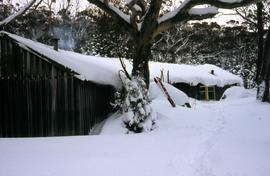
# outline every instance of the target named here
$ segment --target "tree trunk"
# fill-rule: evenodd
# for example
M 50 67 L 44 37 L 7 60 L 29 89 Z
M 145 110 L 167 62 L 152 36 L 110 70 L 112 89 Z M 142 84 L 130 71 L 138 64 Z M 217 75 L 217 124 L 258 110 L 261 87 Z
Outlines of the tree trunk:
M 255 80 L 257 84 L 260 84 L 261 80 L 262 82 L 261 74 L 260 76 L 262 66 L 263 56 L 263 52 L 264 46 L 263 42 L 264 28 L 263 19 L 262 17 L 263 5 L 260 1 L 258 4 L 257 2 L 257 24 L 258 32 L 257 30 L 258 44 L 258 52 L 256 66 L 257 68 L 256 72 L 256 76 Z
M 268 69 L 268 75 L 266 76 L 265 83 L 265 89 L 262 101 L 265 102 L 270 102 L 270 86 L 269 88 L 270 84 L 269 76 L 270 72 Z
M 264 48 L 263 60 L 262 64 L 261 73 L 260 73 L 263 80 L 265 84 L 265 87 L 262 99 L 262 101 L 266 101 L 270 102 L 270 98 L 269 96 L 270 92 L 269 87 L 270 68 L 270 27 L 269 27 L 267 36 Z
M 136 46 L 133 61 L 133 66 L 132 75 L 135 76 L 141 76 L 144 80 L 147 86 L 147 88 L 149 87 L 150 79 L 149 67 L 148 63 L 150 59 L 151 55 L 151 50 L 152 44 L 148 43 L 150 44 L 144 44 Z

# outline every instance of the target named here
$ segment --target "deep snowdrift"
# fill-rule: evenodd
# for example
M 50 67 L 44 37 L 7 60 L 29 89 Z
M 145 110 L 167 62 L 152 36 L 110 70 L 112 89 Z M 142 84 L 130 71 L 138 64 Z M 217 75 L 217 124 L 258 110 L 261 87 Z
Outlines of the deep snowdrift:
M 189 99 L 187 95 L 185 93 L 171 85 L 167 83 L 163 83 L 164 86 L 171 97 L 175 103 L 177 105 L 181 106 L 187 104 L 185 103 L 189 103 Z M 160 100 L 167 101 L 167 98 L 164 93 L 158 86 L 155 82 L 151 82 L 149 86 L 149 93 L 151 100 Z
M 204 102 L 196 101 L 191 108 L 186 108 L 182 107 L 172 108 L 166 101 L 158 100 L 154 100 L 152 106 L 157 110 L 158 114 L 157 126 L 155 130 L 149 133 L 124 135 L 124 128 L 119 128 L 121 121 L 115 115 L 107 121 L 101 135 L 97 136 L 69 137 L 0 139 L 0 176 L 27 176 L 31 175 L 40 176 L 90 176 L 127 176 L 162 176 L 166 175 L 171 176 L 270 176 L 270 120 L 269 115 L 270 111 L 269 104 L 256 101 L 255 97 L 245 96 L 247 97 L 217 102 Z
M 256 97 L 256 92 L 254 91 L 250 91 L 246 89 L 242 88 L 244 87 L 235 86 L 230 88 L 225 91 L 222 97 L 222 99 L 227 100 L 237 100 L 242 98 L 255 97 Z

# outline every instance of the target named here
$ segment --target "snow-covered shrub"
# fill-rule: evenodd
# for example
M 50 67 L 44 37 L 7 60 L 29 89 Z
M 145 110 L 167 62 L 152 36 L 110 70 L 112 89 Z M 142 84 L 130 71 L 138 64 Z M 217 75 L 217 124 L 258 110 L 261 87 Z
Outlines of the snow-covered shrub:
M 154 128 L 156 117 L 156 113 L 154 113 L 150 105 L 151 101 L 149 97 L 149 95 L 146 84 L 145 83 L 141 77 L 137 76 L 132 76 L 131 80 L 127 78 L 124 74 L 120 74 L 121 79 L 123 83 L 124 91 L 123 89 L 121 93 L 116 93 L 116 97 L 115 106 L 119 107 L 122 114 L 122 120 L 125 126 L 128 130 L 132 132 L 139 133 L 145 131 L 150 131 Z

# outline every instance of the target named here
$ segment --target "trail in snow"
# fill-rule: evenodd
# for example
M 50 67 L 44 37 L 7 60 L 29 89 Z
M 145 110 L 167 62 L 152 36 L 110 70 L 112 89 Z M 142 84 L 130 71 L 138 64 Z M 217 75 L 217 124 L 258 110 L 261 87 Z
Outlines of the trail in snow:
M 207 176 L 211 176 L 214 175 L 211 169 L 206 166 L 205 165 L 208 155 L 214 147 L 218 138 L 219 138 L 222 132 L 226 125 L 226 121 L 224 115 L 224 107 L 221 103 L 217 106 L 209 105 L 204 106 L 208 109 L 213 112 L 213 117 L 217 117 L 212 124 L 213 126 L 209 128 L 209 132 L 208 137 L 204 143 L 205 149 L 199 154 L 199 158 L 198 159 L 197 164 L 195 164 L 195 168 L 196 168 L 193 175 Z

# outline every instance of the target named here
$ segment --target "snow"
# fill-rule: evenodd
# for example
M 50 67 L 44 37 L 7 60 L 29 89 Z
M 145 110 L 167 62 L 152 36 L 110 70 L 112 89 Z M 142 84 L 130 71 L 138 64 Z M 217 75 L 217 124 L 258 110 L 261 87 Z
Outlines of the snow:
M 244 0 L 219 0 L 220 2 L 231 3 L 240 3 Z
M 159 18 L 158 21 L 159 24 L 164 22 L 174 17 L 183 9 L 188 5 L 191 0 L 184 0 L 180 5 L 179 7 L 169 12 L 168 12 Z M 198 15 L 213 14 L 217 14 L 219 13 L 218 8 L 209 6 L 211 7 L 201 8 L 192 8 L 189 10 L 189 14 L 192 15 Z M 223 3 L 231 4 L 236 3 L 240 3 L 244 0 L 216 0 Z M 199 6 L 203 5 L 207 5 L 207 3 L 199 5 Z
M 128 23 L 130 23 L 130 16 L 124 13 L 116 7 L 114 5 L 112 2 L 109 2 L 108 5 L 108 7 L 116 13 L 124 20 Z
M 129 130 L 129 131 L 134 132 L 151 131 L 154 123 L 156 119 L 156 113 L 153 113 L 151 106 L 150 108 L 150 103 L 151 103 L 147 87 L 144 81 L 142 81 L 142 78 L 138 76 L 132 76 L 130 81 L 124 73 L 120 74 L 123 85 L 126 91 L 125 97 L 124 98 L 118 97 L 117 95 L 116 104 L 120 108 L 123 113 L 122 118 L 122 120 L 125 125 Z
M 82 80 L 86 80 L 95 82 L 100 84 L 111 85 L 117 88 L 121 88 L 121 82 L 118 76 L 118 72 L 121 68 L 121 65 L 118 59 L 103 58 L 99 57 L 89 56 L 84 55 L 68 51 L 60 50 L 57 51 L 53 50 L 53 47 L 45 45 L 41 43 L 20 37 L 16 35 L 5 32 L 0 32 L 6 34 L 10 37 L 17 41 L 23 47 L 27 49 L 29 48 L 34 50 L 39 53 L 68 68 L 78 73 L 77 77 Z
M 169 72 L 170 78 L 170 82 L 173 83 L 187 83 L 191 85 L 198 85 L 199 83 L 210 86 L 211 85 L 216 85 L 220 87 L 222 87 L 225 85 L 238 84 L 242 85 L 243 80 L 239 77 L 230 73 L 230 72 L 224 70 L 216 66 L 210 64 L 198 65 L 192 65 L 176 64 L 164 63 L 154 62 L 150 62 L 151 79 L 158 76 L 159 77 L 161 73 L 160 73 L 162 69 L 165 74 L 168 70 Z M 211 74 L 211 70 L 214 70 L 214 75 Z
M 167 13 L 166 13 L 158 19 L 158 23 L 161 23 L 165 21 L 170 19 L 171 18 L 172 18 L 180 12 L 191 0 L 184 0 L 179 7 Z
M 125 4 L 127 5 L 131 3 L 133 0 L 125 0 Z
M 77 77 L 82 80 L 86 80 L 95 82 L 100 84 L 111 85 L 118 89 L 122 87 L 121 79 L 120 81 L 118 71 L 122 69 L 119 59 L 115 58 L 107 58 L 91 56 L 84 55 L 68 51 L 60 50 L 57 51 L 53 50 L 53 47 L 45 45 L 41 43 L 20 37 L 16 35 L 5 32 L 0 32 L 0 34 L 5 34 L 17 41 L 21 46 L 27 49 L 31 49 L 74 71 L 74 72 L 78 73 Z M 230 73 L 216 66 L 208 64 L 202 65 L 194 65 L 174 64 L 155 62 L 149 62 L 150 73 L 150 77 L 152 81 L 154 77 L 159 77 L 162 69 L 166 74 L 168 70 L 170 74 L 170 80 L 172 83 L 177 82 L 182 82 L 187 83 L 192 85 L 196 85 L 200 83 L 206 85 L 216 85 L 220 87 L 230 84 L 242 84 L 242 79 L 237 76 Z M 124 61 L 128 71 L 131 72 L 132 65 L 129 61 L 124 59 Z M 211 70 L 214 70 L 215 75 L 210 74 Z
M 164 86 L 171 97 L 176 104 L 177 105 L 181 106 L 187 104 L 185 103 L 189 103 L 189 99 L 187 95 L 183 92 L 171 85 L 167 83 L 163 83 Z M 151 100 L 158 100 L 167 101 L 167 98 L 162 91 L 155 82 L 151 82 L 149 86 L 149 93 Z
M 186 0 L 184 1 L 183 1 L 179 7 L 171 11 L 166 13 L 159 18 L 158 17 L 158 21 L 157 19 L 158 23 L 161 23 L 169 19 L 175 17 L 173 16 L 177 15 L 178 12 L 182 10 L 181 9 L 191 0 Z
M 229 100 L 239 100 L 237 99 L 252 97 L 250 96 L 256 97 L 256 92 L 254 91 L 252 92 L 247 90 L 242 87 L 236 86 L 230 88 L 225 91 L 222 97 L 224 98 L 222 99 Z
M 136 4 L 132 7 L 138 12 L 142 12 L 142 8 L 138 5 Z
M 11 15 L 2 21 L 0 21 L 0 26 L 5 25 L 12 21 L 16 18 L 21 15 L 31 7 L 36 1 L 37 0 L 33 0 L 28 3 L 22 8 L 17 12 L 12 15 Z
M 217 14 L 219 13 L 218 8 L 210 6 L 211 7 L 199 8 L 193 8 L 189 10 L 189 14 L 192 15 L 200 15 L 213 14 Z
M 229 100 L 217 102 L 203 102 L 197 101 L 195 106 L 188 108 L 181 107 L 171 108 L 167 102 L 160 100 L 154 100 L 152 106 L 157 110 L 158 116 L 156 129 L 151 132 L 139 134 L 132 134 L 126 135 L 121 127 L 121 123 L 116 113 L 106 122 L 101 135 L 95 136 L 60 137 L 44 138 L 0 138 L 0 176 L 27 176 L 31 175 L 40 176 L 56 176 L 60 175 L 71 176 L 77 175 L 78 176 L 94 175 L 105 176 L 109 175 L 116 176 L 122 176 L 126 175 L 133 176 L 162 176 L 166 175 L 173 176 L 252 176 L 256 175 L 261 176 L 270 176 L 270 120 L 269 115 L 270 111 L 269 104 L 256 101 L 254 96 L 249 97 L 241 98 L 231 101 Z M 251 89 L 250 95 L 255 92 Z

